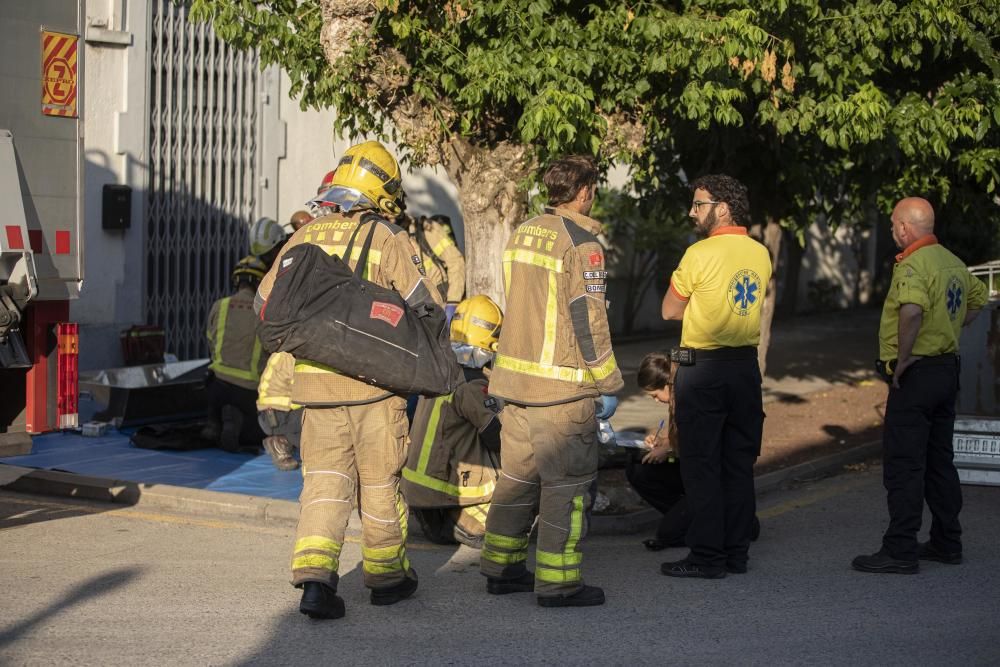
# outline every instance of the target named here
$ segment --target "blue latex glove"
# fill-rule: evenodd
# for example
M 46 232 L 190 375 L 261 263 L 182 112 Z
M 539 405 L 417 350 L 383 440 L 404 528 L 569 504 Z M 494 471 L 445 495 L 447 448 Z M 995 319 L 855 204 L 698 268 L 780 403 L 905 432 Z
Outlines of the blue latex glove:
M 605 420 L 610 418 L 616 411 L 618 404 L 618 398 L 613 395 L 601 395 L 597 403 L 596 418 L 600 420 Z
M 445 307 L 446 321 L 449 327 L 454 315 L 458 304 L 451 303 L 447 303 Z

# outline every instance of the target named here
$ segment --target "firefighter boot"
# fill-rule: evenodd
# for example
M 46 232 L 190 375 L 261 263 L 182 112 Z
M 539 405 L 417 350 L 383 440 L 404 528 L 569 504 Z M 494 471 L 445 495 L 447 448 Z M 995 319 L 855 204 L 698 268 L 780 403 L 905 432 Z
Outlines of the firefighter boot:
M 527 571 L 513 579 L 503 579 L 491 577 L 487 577 L 487 592 L 492 595 L 500 595 L 523 592 L 534 592 L 534 572 Z
M 219 447 L 225 451 L 230 452 L 240 452 L 240 433 L 242 428 L 243 416 L 239 409 L 231 405 L 224 405 L 221 410 L 222 424 L 221 433 L 219 437 Z
M 310 581 L 302 585 L 303 592 L 299 608 L 300 612 L 314 619 L 334 619 L 343 617 L 345 613 L 345 607 L 343 599 L 338 596 L 333 588 L 320 582 Z
M 372 605 L 382 606 L 391 605 L 409 597 L 415 592 L 418 586 L 417 575 L 415 571 L 411 568 L 405 578 L 397 584 L 387 588 L 371 590 L 370 601 Z
M 267 436 L 263 441 L 264 448 L 271 457 L 273 465 L 280 470 L 285 471 L 296 470 L 299 466 L 299 462 L 293 457 L 294 447 L 285 436 Z
M 603 605 L 605 601 L 604 591 L 600 587 L 584 585 L 581 589 L 570 595 L 540 596 L 537 599 L 539 606 L 548 607 L 570 607 Z

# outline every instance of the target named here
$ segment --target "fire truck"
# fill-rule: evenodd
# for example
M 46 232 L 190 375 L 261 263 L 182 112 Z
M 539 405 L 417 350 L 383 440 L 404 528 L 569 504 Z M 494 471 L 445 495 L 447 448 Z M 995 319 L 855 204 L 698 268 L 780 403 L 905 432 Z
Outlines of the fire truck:
M 31 434 L 77 426 L 77 383 L 78 327 L 69 320 L 69 302 L 78 297 L 83 278 L 83 144 L 82 107 L 84 2 L 0 2 L 0 189 L 0 457 L 30 452 Z

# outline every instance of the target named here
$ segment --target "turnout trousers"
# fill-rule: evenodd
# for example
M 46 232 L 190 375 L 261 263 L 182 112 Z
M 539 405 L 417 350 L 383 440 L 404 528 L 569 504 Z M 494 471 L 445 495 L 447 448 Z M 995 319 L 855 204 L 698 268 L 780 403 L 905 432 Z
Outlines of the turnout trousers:
M 681 473 L 691 520 L 686 537 L 691 562 L 704 566 L 746 565 L 755 514 L 754 464 L 760 452 L 764 413 L 762 408 L 761 379 L 755 348 L 723 348 L 719 350 L 697 350 L 696 365 L 679 366 L 675 380 L 676 416 L 680 448 Z
M 596 477 L 598 458 L 594 399 L 586 398 L 566 403 L 541 407 L 507 404 L 501 415 L 502 470 L 490 505 L 481 557 L 481 573 L 492 578 L 513 579 L 525 574 L 529 535 L 536 513 L 538 517 L 538 533 L 536 553 L 535 592 L 540 596 L 570 595 L 583 587 L 581 542 L 587 531 L 586 511 L 591 503 L 591 486 Z
M 958 357 L 952 353 L 919 360 L 903 372 L 899 389 L 889 387 L 883 438 L 883 481 L 886 490 L 890 522 L 883 538 L 883 548 L 896 559 L 916 561 L 918 549 L 917 534 L 921 526 L 924 500 L 932 515 L 930 542 L 940 550 L 949 553 L 962 552 L 959 514 L 963 503 L 959 477 L 953 462 L 953 434 L 959 371 Z
M 337 588 L 339 560 L 351 511 L 356 502 L 363 527 L 362 544 L 364 586 L 374 589 L 392 587 L 412 575 L 406 553 L 408 508 L 399 490 L 400 471 L 406 459 L 407 428 L 405 399 L 396 396 L 368 404 L 332 407 L 304 407 L 301 443 L 303 487 L 300 499 L 300 513 L 291 565 L 293 586 L 314 580 Z

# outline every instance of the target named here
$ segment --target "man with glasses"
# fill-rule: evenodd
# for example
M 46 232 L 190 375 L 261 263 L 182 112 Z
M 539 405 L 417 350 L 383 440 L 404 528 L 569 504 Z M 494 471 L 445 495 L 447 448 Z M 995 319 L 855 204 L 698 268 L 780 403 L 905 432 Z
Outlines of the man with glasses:
M 671 353 L 678 367 L 675 380 L 676 416 L 682 478 L 692 519 L 685 539 L 691 553 L 680 561 L 662 563 L 661 574 L 674 577 L 718 578 L 746 572 L 755 508 L 753 465 L 760 452 L 763 418 L 760 373 L 757 358 L 761 312 L 772 264 L 766 248 L 746 235 L 750 211 L 746 186 L 727 175 L 707 175 L 689 184 L 695 196 L 689 213 L 698 234 L 705 237 L 688 248 L 673 275 L 661 306 L 664 319 L 682 321 L 681 347 Z
M 985 285 L 970 274 L 963 262 L 937 242 L 934 230 L 934 210 L 924 198 L 909 197 L 896 204 L 891 217 L 893 239 L 902 252 L 897 255 L 890 288 L 885 301 L 879 331 L 879 360 L 876 367 L 890 385 L 883 432 L 883 477 L 890 518 L 879 552 L 854 558 L 852 568 L 863 572 L 912 574 L 918 572 L 918 559 L 958 565 L 962 560 L 961 527 L 958 517 L 962 504 L 960 483 L 953 461 L 953 433 L 959 376 L 958 342 L 962 327 L 974 320 L 988 299 Z M 917 543 L 925 498 L 932 515 L 929 541 Z

